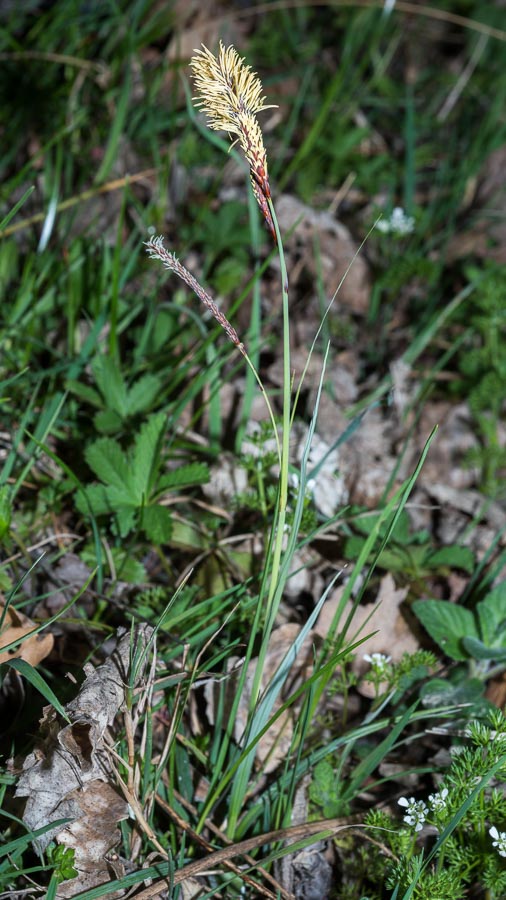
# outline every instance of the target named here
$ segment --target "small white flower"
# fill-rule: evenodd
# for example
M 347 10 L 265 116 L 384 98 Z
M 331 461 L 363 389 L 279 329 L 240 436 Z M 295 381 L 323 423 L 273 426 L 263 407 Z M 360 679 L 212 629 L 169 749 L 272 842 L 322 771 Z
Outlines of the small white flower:
M 432 794 L 428 796 L 429 805 L 432 811 L 435 812 L 443 810 L 446 806 L 446 799 L 449 793 L 447 788 L 443 788 L 439 793 Z
M 317 484 L 316 479 L 312 478 L 311 478 L 307 480 L 306 489 L 306 493 L 312 496 L 315 490 Z
M 297 490 L 299 486 L 300 480 L 299 473 L 293 471 L 289 473 L 288 478 L 288 482 L 291 488 Z
M 416 801 L 414 797 L 409 798 L 401 797 L 398 801 L 399 805 L 406 808 L 407 812 L 403 819 L 406 824 L 414 827 L 414 831 L 417 832 L 421 830 L 426 819 L 429 809 L 423 801 Z
M 501 857 L 506 857 L 506 832 L 499 832 L 495 826 L 494 826 L 489 829 L 489 835 L 493 838 L 492 845 L 497 848 L 497 851 Z
M 380 673 L 386 669 L 391 660 L 391 657 L 381 653 L 377 652 L 370 655 L 366 653 L 362 658 L 367 662 L 376 670 Z
M 399 235 L 404 235 L 412 233 L 415 227 L 415 221 L 413 217 L 407 215 L 401 207 L 395 207 L 392 212 L 389 218 L 382 218 L 376 225 L 379 231 L 386 234 L 391 233 Z

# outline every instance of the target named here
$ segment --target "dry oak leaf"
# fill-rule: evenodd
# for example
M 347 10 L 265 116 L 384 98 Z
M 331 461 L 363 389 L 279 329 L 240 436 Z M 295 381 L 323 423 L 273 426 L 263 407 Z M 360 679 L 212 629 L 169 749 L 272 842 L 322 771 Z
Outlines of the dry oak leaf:
M 118 826 L 118 822 L 128 817 L 128 805 L 108 783 L 97 780 L 86 784 L 69 795 L 67 799 L 74 800 L 79 813 L 73 822 L 66 825 L 57 838 L 57 842 L 75 851 L 74 865 L 79 874 L 76 878 L 63 882 L 58 889 L 57 898 L 70 898 L 77 893 L 111 881 L 111 867 L 107 860 L 107 853 L 120 842 L 121 835 Z M 109 892 L 108 897 L 123 896 L 122 892 Z
M 372 603 L 359 605 L 353 614 L 352 622 L 347 634 L 347 640 L 352 643 L 366 636 L 370 635 L 356 651 L 356 656 L 352 666 L 355 671 L 362 674 L 366 667 L 363 658 L 364 654 L 382 653 L 391 657 L 393 662 L 398 662 L 405 653 L 413 653 L 419 649 L 419 643 L 403 613 L 402 606 L 408 592 L 408 587 L 396 588 L 393 577 L 388 573 L 381 580 L 376 600 Z M 323 607 L 314 630 L 323 637 L 327 635 L 344 590 L 344 586 L 340 586 L 329 598 Z M 360 692 L 365 696 L 375 696 L 375 692 L 371 685 L 365 683 L 360 686 Z M 345 622 L 352 609 L 352 601 L 347 601 L 341 616 L 341 623 Z
M 379 408 L 372 408 L 363 418 L 359 427 L 339 449 L 340 471 L 349 489 L 350 501 L 355 504 L 365 506 L 369 509 L 375 509 L 383 495 L 385 486 L 398 463 L 397 455 L 392 450 L 392 424 Z M 400 476 L 398 476 L 392 490 L 400 484 Z
M 14 796 L 27 798 L 22 818 L 27 828 L 34 830 L 67 818 L 73 820 L 65 826 L 56 825 L 32 843 L 39 852 L 44 850 L 52 840 L 76 850 L 74 865 L 79 875 L 59 890 L 57 897 L 70 897 L 87 888 L 110 881 L 114 870 L 103 858 L 121 836 L 115 825 L 128 814 L 127 804 L 114 787 L 115 778 L 105 737 L 125 701 L 125 690 L 130 681 L 130 668 L 135 664 L 135 682 L 142 681 L 152 629 L 146 625 L 139 625 L 134 635 L 125 629 L 119 629 L 114 650 L 101 666 L 95 667 L 88 663 L 84 668 L 86 677 L 76 697 L 65 706 L 66 722 L 50 707 L 46 707 L 40 725 L 40 739 L 37 748 L 25 758 Z
M 54 636 L 49 633 L 44 634 L 38 633 L 25 638 L 19 646 L 2 652 L 2 648 L 21 640 L 32 632 L 37 627 L 35 622 L 11 606 L 9 606 L 5 614 L 2 628 L 0 632 L 0 663 L 9 661 L 14 658 L 20 658 L 35 667 L 50 654 L 54 644 Z M 5 605 L 3 601 L 0 601 L 0 622 L 3 618 Z
M 287 233 L 293 228 L 293 232 L 286 238 L 285 247 L 290 255 L 295 251 L 300 257 L 303 267 L 307 269 L 313 278 L 316 292 L 317 278 L 320 268 L 326 295 L 330 300 L 339 288 L 337 296 L 339 307 L 344 307 L 358 315 L 364 315 L 369 308 L 370 288 L 370 278 L 368 266 L 363 256 L 357 253 L 359 245 L 353 238 L 349 230 L 327 211 L 316 211 L 293 196 L 284 194 L 276 200 L 276 214 L 282 232 Z M 318 243 L 318 262 L 315 253 L 315 238 Z

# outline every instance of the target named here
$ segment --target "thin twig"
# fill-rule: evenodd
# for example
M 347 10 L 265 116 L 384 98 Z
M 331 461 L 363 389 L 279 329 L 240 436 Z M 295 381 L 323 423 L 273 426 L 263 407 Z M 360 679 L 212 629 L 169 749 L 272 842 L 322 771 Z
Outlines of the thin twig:
M 218 20 L 214 20 L 215 26 L 228 21 L 241 19 L 256 15 L 262 16 L 266 13 L 278 10 L 313 7 L 361 7 L 382 9 L 384 5 L 384 0 L 273 0 L 273 2 L 263 3 L 228 14 L 222 15 Z M 395 7 L 396 11 L 426 18 L 430 18 L 451 23 L 468 30 L 472 30 L 506 43 L 506 31 L 449 11 L 405 0 L 396 0 Z
M 58 214 L 82 202 L 88 201 L 101 194 L 109 193 L 123 188 L 128 185 L 141 181 L 156 174 L 160 171 L 160 167 L 143 170 L 130 175 L 128 174 L 120 178 L 115 179 L 100 186 L 89 189 L 65 200 L 58 204 L 56 208 L 56 213 Z M 46 211 L 37 213 L 6 228 L 0 232 L 0 240 L 39 222 L 44 221 L 46 215 Z
M 437 122 L 444 122 L 458 101 L 465 87 L 469 81 L 476 67 L 488 41 L 488 36 L 481 34 L 478 40 L 471 56 L 445 101 L 437 115 Z
M 315 836 L 329 836 L 337 831 L 352 827 L 349 818 L 336 818 L 307 823 L 273 831 L 240 842 L 212 853 L 206 858 L 188 864 L 175 873 L 172 884 L 176 885 L 196 876 L 204 874 L 218 865 L 236 856 L 243 855 L 266 844 L 271 844 L 289 840 L 294 841 Z M 137 894 L 133 895 L 134 900 L 146 900 L 160 893 L 168 881 L 163 878 Z
M 281 885 L 265 870 L 258 866 L 258 872 L 276 888 L 276 894 L 273 893 L 240 869 L 241 868 L 227 859 L 224 864 L 227 868 L 239 875 L 242 880 L 251 887 L 260 892 L 262 896 L 275 899 L 278 895 L 286 900 L 292 900 L 292 895 L 283 889 Z M 157 794 L 155 799 L 160 808 L 194 841 L 208 851 L 212 851 L 212 845 L 200 834 L 192 829 L 188 823 L 161 797 Z M 230 844 L 229 839 L 215 826 L 210 822 L 206 822 L 207 827 L 224 842 Z M 192 813 L 198 816 L 197 810 L 178 793 L 174 792 L 176 799 Z M 245 861 L 253 867 L 257 864 L 252 857 L 245 855 Z

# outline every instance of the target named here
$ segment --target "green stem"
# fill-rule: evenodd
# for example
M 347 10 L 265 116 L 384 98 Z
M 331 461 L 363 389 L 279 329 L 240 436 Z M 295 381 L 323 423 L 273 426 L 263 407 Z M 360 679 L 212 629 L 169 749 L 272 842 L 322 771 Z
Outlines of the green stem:
M 268 515 L 268 511 L 264 481 L 263 465 L 260 459 L 258 459 L 255 468 L 256 481 L 261 511 L 265 521 L 267 521 Z
M 262 727 L 255 714 L 261 691 L 261 684 L 270 637 L 273 629 L 281 596 L 279 585 L 288 493 L 289 451 L 291 408 L 290 337 L 289 330 L 288 281 L 286 265 L 279 227 L 272 202 L 268 200 L 269 206 L 274 224 L 281 270 L 283 315 L 283 395 L 282 440 L 280 445 L 272 409 L 268 406 L 277 446 L 280 465 L 280 476 L 277 508 L 272 527 L 270 546 L 272 545 L 272 564 L 267 558 L 265 566 L 270 566 L 269 583 L 266 606 L 266 618 L 252 684 L 250 700 L 250 727 L 245 737 L 245 742 L 250 743 L 256 736 Z M 241 763 L 235 775 L 229 806 L 228 834 L 233 837 L 242 808 L 256 751 L 252 749 Z M 246 360 L 253 370 L 253 365 L 246 355 Z M 255 376 L 260 385 L 259 378 L 255 371 Z
M 275 229 L 278 248 L 281 272 L 282 303 L 283 315 L 283 404 L 282 427 L 282 440 L 279 505 L 276 540 L 267 608 L 269 616 L 278 579 L 286 513 L 288 489 L 289 455 L 290 424 L 291 418 L 291 380 L 290 357 L 290 332 L 288 290 L 288 277 L 284 252 L 279 226 L 272 201 L 270 198 L 268 202 Z
M 283 322 L 283 392 L 282 437 L 280 460 L 280 478 L 277 514 L 273 524 L 275 536 L 268 594 L 266 608 L 266 623 L 252 687 L 251 708 L 256 705 L 260 692 L 261 679 L 270 636 L 274 624 L 280 597 L 275 601 L 279 578 L 285 528 L 288 492 L 289 452 L 291 409 L 290 333 L 288 291 L 288 277 L 281 235 L 272 200 L 268 201 L 276 233 L 281 275 Z

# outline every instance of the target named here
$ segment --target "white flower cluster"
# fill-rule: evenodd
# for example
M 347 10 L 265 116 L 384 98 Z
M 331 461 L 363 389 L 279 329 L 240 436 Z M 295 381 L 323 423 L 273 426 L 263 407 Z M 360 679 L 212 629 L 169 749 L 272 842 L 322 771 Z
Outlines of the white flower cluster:
M 411 216 L 407 216 L 404 210 L 400 207 L 395 207 L 392 212 L 389 218 L 383 218 L 378 221 L 376 225 L 377 229 L 383 233 L 388 234 L 393 234 L 401 236 L 409 234 L 413 232 L 415 227 L 415 219 Z
M 431 811 L 437 813 L 443 811 L 446 807 L 446 801 L 449 793 L 447 788 L 443 788 L 440 792 L 429 795 L 428 800 L 428 805 L 422 800 L 417 800 L 413 797 L 408 798 L 402 797 L 398 800 L 398 804 L 407 810 L 402 820 L 417 832 L 421 831 Z M 492 845 L 500 856 L 506 858 L 506 831 L 498 831 L 496 826 L 489 827 L 489 834 L 492 839 Z
M 439 812 L 445 809 L 448 792 L 448 788 L 443 788 L 439 793 L 431 794 L 428 799 L 429 803 L 428 807 L 424 801 L 417 801 L 414 797 L 408 798 L 402 797 L 398 800 L 398 804 L 406 809 L 406 813 L 402 820 L 408 825 L 414 827 L 414 831 L 417 832 L 421 830 L 425 822 L 430 811 L 435 812 Z
M 424 801 L 416 801 L 414 797 L 409 798 L 401 797 L 398 801 L 399 805 L 406 808 L 407 811 L 402 820 L 408 825 L 414 827 L 414 831 L 417 832 L 421 830 L 424 824 L 429 811 Z
M 498 854 L 503 857 L 506 857 L 506 832 L 499 832 L 495 826 L 494 826 L 489 829 L 489 834 L 493 839 L 492 846 L 497 848 Z
M 387 671 L 388 664 L 390 663 L 391 657 L 381 653 L 377 652 L 370 654 L 365 654 L 363 657 L 364 661 L 368 662 L 377 674 L 381 675 Z
M 430 809 L 434 812 L 442 811 L 446 806 L 446 799 L 448 795 L 448 788 L 443 788 L 439 793 L 431 794 L 428 797 Z

